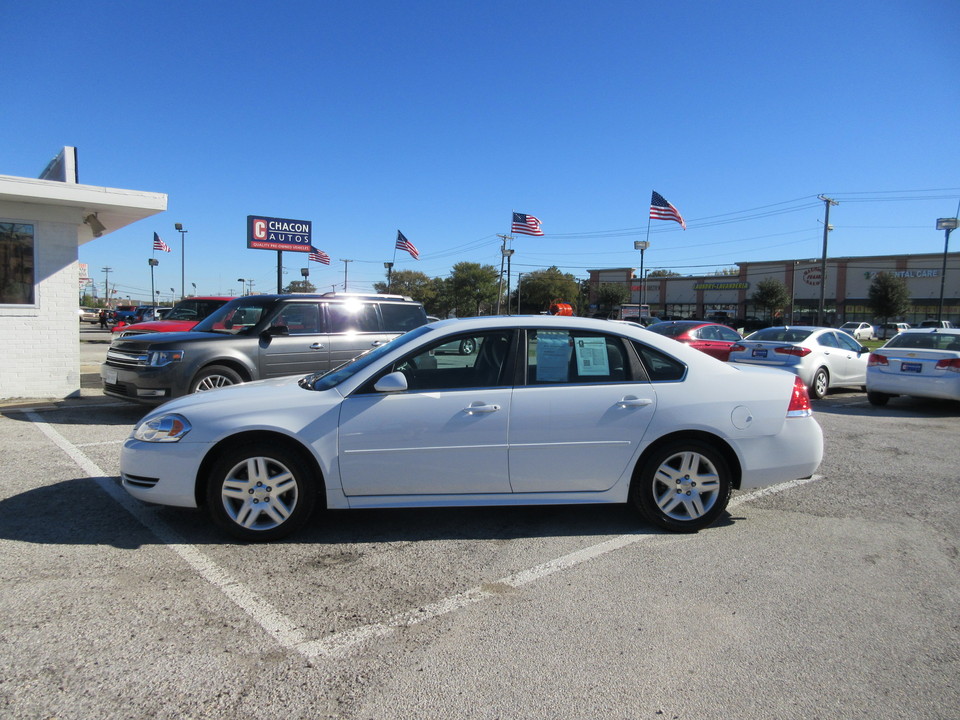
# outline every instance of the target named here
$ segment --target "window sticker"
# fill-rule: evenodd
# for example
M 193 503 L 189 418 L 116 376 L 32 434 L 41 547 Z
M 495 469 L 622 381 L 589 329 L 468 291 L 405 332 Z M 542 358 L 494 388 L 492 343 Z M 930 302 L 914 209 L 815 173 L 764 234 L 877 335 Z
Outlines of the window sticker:
M 537 365 L 536 376 L 537 382 L 567 382 L 570 355 L 571 351 L 569 336 L 564 332 L 537 332 L 536 359 Z
M 606 350 L 606 340 L 601 337 L 584 337 L 575 339 L 575 345 L 578 371 L 580 376 L 601 376 L 610 374 L 609 362 Z

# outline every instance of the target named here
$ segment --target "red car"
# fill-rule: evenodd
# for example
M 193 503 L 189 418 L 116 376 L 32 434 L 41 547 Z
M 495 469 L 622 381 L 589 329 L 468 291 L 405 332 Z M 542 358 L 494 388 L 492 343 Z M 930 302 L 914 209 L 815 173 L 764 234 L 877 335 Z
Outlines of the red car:
M 689 345 L 698 350 L 714 357 L 722 361 L 728 361 L 731 346 L 743 338 L 739 333 L 727 326 L 715 323 L 695 320 L 685 321 L 666 321 L 649 325 L 648 330 L 674 339 Z
M 115 326 L 111 331 L 123 336 L 157 332 L 180 332 L 190 330 L 198 323 L 234 297 L 192 297 L 179 302 L 162 320 L 150 321 L 129 325 Z

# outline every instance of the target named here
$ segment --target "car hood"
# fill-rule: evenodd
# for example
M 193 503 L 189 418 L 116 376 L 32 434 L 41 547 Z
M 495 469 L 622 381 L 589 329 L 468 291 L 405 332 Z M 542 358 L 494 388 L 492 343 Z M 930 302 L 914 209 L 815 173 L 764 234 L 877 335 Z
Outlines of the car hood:
M 187 332 L 199 322 L 195 320 L 178 320 L 170 321 L 160 320 L 158 321 L 150 321 L 123 326 L 115 332 L 125 332 L 129 330 L 133 330 L 146 333 L 167 332 Z
M 177 413 L 187 418 L 195 428 L 184 440 L 208 442 L 220 435 L 256 429 L 278 429 L 294 434 L 326 412 L 337 408 L 343 397 L 336 389 L 317 391 L 301 388 L 298 382 L 304 375 L 294 375 L 251 382 L 193 394 L 174 399 L 154 409 L 142 419 L 141 423 L 158 415 Z
M 188 331 L 178 332 L 148 333 L 115 339 L 112 343 L 112 348 L 123 349 L 139 352 L 154 349 L 164 349 L 191 344 L 210 342 L 221 342 L 231 339 L 235 340 L 244 338 L 253 339 L 249 336 Z M 135 325 L 130 327 L 134 328 L 139 327 Z

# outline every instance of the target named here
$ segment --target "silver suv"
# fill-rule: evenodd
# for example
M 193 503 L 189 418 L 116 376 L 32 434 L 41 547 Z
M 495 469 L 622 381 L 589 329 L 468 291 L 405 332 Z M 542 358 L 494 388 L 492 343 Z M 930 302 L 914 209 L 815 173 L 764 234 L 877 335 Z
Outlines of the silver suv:
M 258 295 L 231 300 L 187 332 L 149 334 L 115 339 L 100 370 L 104 394 L 155 405 L 182 395 L 264 378 L 326 371 L 411 329 L 428 323 L 423 306 L 407 297 L 392 295 L 357 295 L 329 293 L 322 295 Z

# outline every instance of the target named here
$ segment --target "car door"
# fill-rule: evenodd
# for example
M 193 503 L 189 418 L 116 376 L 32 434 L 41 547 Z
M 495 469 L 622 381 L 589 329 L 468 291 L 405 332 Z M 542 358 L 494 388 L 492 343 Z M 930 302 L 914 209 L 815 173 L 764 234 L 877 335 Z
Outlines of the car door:
M 446 338 L 427 350 L 398 361 L 382 372 L 401 371 L 407 378 L 408 390 L 396 393 L 377 393 L 373 387 L 376 377 L 342 402 L 339 428 L 339 465 L 342 490 L 348 497 L 487 494 L 510 492 L 508 468 L 507 435 L 513 389 L 507 368 L 512 354 L 514 330 L 501 330 Z M 436 349 L 441 345 L 467 340 L 477 350 L 468 354 L 437 354 Z
M 526 364 L 526 385 L 515 390 L 511 407 L 509 442 L 509 455 L 511 487 L 515 493 L 603 491 L 613 486 L 630 464 L 656 409 L 656 394 L 651 383 L 638 377 L 641 368 L 633 349 L 618 336 L 571 330 L 540 329 L 528 329 L 522 357 Z
M 388 342 L 396 334 L 382 332 L 376 303 L 357 300 L 349 300 L 342 302 L 330 302 L 323 305 L 327 334 L 323 341 L 328 348 L 330 365 L 335 367 L 373 348 Z
M 329 354 L 321 324 L 321 308 L 317 302 L 285 302 L 275 309 L 259 339 L 258 354 L 260 377 L 265 378 L 296 374 L 306 374 L 327 369 L 330 365 Z
M 869 352 L 861 352 L 862 343 L 851 338 L 844 333 L 835 333 L 842 350 L 846 350 L 845 377 L 844 382 L 849 385 L 863 385 L 866 381 L 866 370 Z

